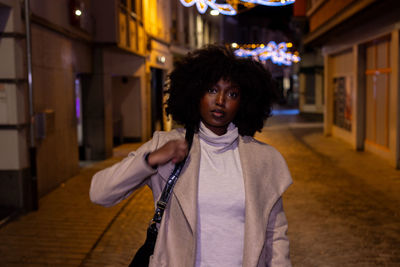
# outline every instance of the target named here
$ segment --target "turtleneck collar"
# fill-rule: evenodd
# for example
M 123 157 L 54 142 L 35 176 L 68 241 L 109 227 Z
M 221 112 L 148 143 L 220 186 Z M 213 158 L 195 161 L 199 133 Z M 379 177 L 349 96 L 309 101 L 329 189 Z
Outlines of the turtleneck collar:
M 209 129 L 202 123 L 204 122 L 200 122 L 199 133 L 199 137 L 203 140 L 209 145 L 215 147 L 224 151 L 226 147 L 227 148 L 228 148 L 234 143 L 236 143 L 239 135 L 238 132 L 238 128 L 232 123 L 230 123 L 225 134 L 221 135 L 222 136 L 217 135 Z

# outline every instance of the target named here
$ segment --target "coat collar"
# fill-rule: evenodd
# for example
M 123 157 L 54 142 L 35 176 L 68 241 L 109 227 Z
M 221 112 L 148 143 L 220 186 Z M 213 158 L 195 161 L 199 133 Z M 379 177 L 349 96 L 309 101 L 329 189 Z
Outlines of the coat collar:
M 269 212 L 279 197 L 279 192 L 268 186 L 272 181 L 271 169 L 273 169 L 271 161 L 262 154 L 257 155 L 257 146 L 256 142 L 253 138 L 240 136 L 238 146 L 243 173 L 245 192 L 245 234 L 244 247 L 243 266 L 256 266 L 260 254 L 264 245 Z M 174 189 L 174 193 L 192 231 L 193 237 L 196 235 L 197 221 L 197 209 L 198 179 L 200 163 L 200 144 L 198 135 L 195 134 L 191 150 L 187 161 L 181 175 L 176 184 Z

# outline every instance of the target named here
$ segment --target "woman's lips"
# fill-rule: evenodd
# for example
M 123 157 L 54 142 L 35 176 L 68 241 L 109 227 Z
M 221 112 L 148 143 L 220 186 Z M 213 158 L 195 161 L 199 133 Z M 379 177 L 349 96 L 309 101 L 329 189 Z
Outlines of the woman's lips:
M 218 118 L 220 118 L 224 116 L 225 114 L 225 112 L 221 110 L 213 110 L 211 111 L 213 115 L 214 116 Z

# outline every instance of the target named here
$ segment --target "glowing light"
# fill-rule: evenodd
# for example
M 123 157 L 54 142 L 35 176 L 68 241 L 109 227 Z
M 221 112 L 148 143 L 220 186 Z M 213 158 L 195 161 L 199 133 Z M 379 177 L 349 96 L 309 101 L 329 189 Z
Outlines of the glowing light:
M 157 62 L 164 64 L 166 61 L 166 60 L 165 56 L 158 56 L 157 58 Z
M 294 0 L 242 0 L 240 1 L 254 4 L 256 4 L 270 6 L 282 6 L 292 4 L 296 1 Z
M 190 7 L 195 5 L 200 13 L 204 14 L 209 6 L 212 10 L 210 15 L 217 15 L 217 12 L 224 15 L 236 15 L 237 11 L 230 3 L 232 3 L 237 9 L 237 5 L 240 4 L 246 7 L 253 6 L 257 4 L 261 5 L 272 6 L 282 6 L 292 4 L 296 1 L 294 0 L 242 0 L 228 1 L 229 3 L 222 3 L 217 3 L 217 0 L 179 0 L 185 7 Z
M 300 114 L 299 110 L 297 109 L 289 109 L 285 110 L 272 110 L 271 114 L 274 115 L 296 115 Z
M 82 11 L 78 9 L 75 10 L 75 15 L 77 16 L 81 16 L 82 15 Z
M 278 44 L 274 41 L 270 41 L 266 46 L 264 44 L 258 45 L 253 44 L 249 45 L 244 45 L 243 48 L 238 47 L 238 49 L 234 52 L 236 56 L 243 57 L 250 57 L 257 58 L 262 61 L 271 60 L 274 64 L 281 65 L 288 65 L 286 66 L 292 65 L 293 62 L 298 63 L 301 59 L 297 51 L 293 53 L 291 51 L 287 51 L 287 47 L 293 47 L 293 43 L 287 43 L 283 42 Z M 244 48 L 249 48 L 250 46 L 253 50 L 246 49 Z
M 218 16 L 219 15 L 219 11 L 218 10 L 214 10 L 214 9 L 210 11 L 210 14 L 213 16 Z
M 238 46 L 238 44 L 237 43 L 233 43 L 231 44 L 232 48 L 237 48 Z
M 201 14 L 205 13 L 208 7 L 209 7 L 214 10 L 215 10 L 224 15 L 236 15 L 237 13 L 236 11 L 231 5 L 227 4 L 222 4 L 216 3 L 216 0 L 180 0 L 180 1 L 185 7 L 189 7 L 194 5 L 195 3 L 198 10 Z

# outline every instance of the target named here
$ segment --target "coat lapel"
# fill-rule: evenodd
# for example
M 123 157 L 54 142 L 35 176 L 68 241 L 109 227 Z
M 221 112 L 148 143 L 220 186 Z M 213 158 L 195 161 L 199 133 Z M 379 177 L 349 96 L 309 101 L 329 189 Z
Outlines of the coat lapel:
M 254 141 L 249 137 L 240 137 L 239 142 L 239 150 L 241 163 L 243 172 L 245 191 L 245 234 L 244 247 L 243 266 L 245 267 L 256 266 L 264 244 L 269 212 L 274 202 L 275 194 L 268 186 L 271 178 L 268 174 L 268 169 L 271 168 L 267 159 L 262 157 L 258 157 L 256 147 L 253 145 Z
M 243 267 L 257 266 L 258 260 L 264 245 L 269 213 L 273 205 L 279 196 L 275 190 L 268 186 L 271 184 L 271 159 L 265 158 L 266 154 L 262 153 L 263 157 L 258 157 L 257 152 L 259 148 L 250 137 L 245 137 L 239 136 L 239 150 L 241 165 L 243 173 L 245 192 L 245 233 L 243 263 Z M 195 134 L 191 150 L 188 159 L 173 191 L 178 203 L 181 208 L 193 234 L 196 235 L 197 221 L 198 177 L 200 165 L 200 145 L 198 135 Z
M 198 183 L 198 177 L 200 165 L 200 146 L 199 139 L 197 134 L 195 134 L 193 139 L 193 143 L 186 163 L 182 171 L 181 176 L 178 180 L 174 188 L 174 193 L 183 212 L 191 228 L 193 234 L 196 232 L 197 222 L 197 205 Z

